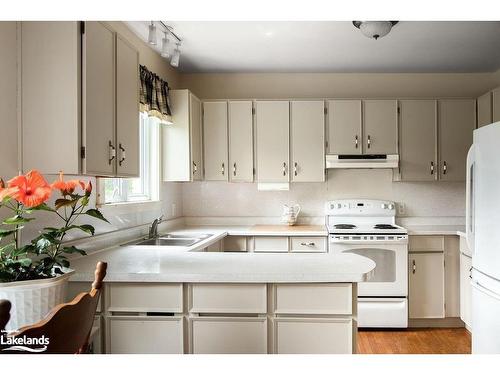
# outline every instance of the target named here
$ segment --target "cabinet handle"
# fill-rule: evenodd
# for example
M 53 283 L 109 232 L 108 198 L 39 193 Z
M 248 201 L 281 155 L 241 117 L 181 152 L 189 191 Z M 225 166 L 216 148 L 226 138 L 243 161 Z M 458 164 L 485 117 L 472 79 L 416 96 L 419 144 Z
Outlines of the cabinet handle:
M 315 246 L 315 243 L 314 242 L 310 242 L 306 243 L 307 242 L 301 242 L 301 246 L 309 246 L 307 247 Z
M 108 164 L 111 165 L 112 161 L 115 159 L 116 155 L 116 149 L 113 145 L 111 141 L 109 141 L 108 146 L 108 151 L 109 155 L 108 160 Z
M 416 272 L 416 262 L 414 259 L 412 262 L 412 273 L 415 274 Z
M 298 174 L 298 164 L 296 161 L 294 164 L 294 176 L 297 176 Z
M 355 147 L 357 150 L 358 146 L 358 142 L 359 144 L 358 139 L 358 135 L 355 135 Z
M 472 279 L 472 271 L 473 267 L 471 266 L 469 270 L 469 278 Z
M 369 134 L 367 137 L 367 148 L 369 149 L 371 146 L 371 137 Z
M 284 162 L 283 165 L 283 176 L 286 176 L 286 162 Z
M 122 164 L 126 159 L 126 152 L 121 143 L 119 144 L 119 148 L 121 156 L 121 157 L 119 161 L 119 165 L 121 166 Z
M 221 168 L 221 172 L 223 176 L 225 173 L 225 163 L 223 161 Z
M 432 160 L 430 163 L 430 174 L 433 175 L 434 173 L 434 163 Z
M 447 171 L 447 164 L 445 160 L 443 163 L 443 174 L 446 175 Z
M 233 167 L 233 176 L 236 176 L 237 171 L 236 162 L 234 162 Z
M 193 160 L 192 164 L 193 162 L 193 176 L 197 171 L 197 165 Z

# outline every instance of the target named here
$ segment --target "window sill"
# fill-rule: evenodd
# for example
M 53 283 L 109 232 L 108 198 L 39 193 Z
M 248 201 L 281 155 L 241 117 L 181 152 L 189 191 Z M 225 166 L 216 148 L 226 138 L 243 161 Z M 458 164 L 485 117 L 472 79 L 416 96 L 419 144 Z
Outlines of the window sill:
M 95 205 L 103 211 L 107 211 L 115 213 L 120 213 L 125 212 L 123 213 L 134 211 L 138 212 L 147 211 L 154 209 L 161 209 L 161 200 L 149 200 L 147 201 L 131 201 L 127 202 L 105 203 L 99 203 Z

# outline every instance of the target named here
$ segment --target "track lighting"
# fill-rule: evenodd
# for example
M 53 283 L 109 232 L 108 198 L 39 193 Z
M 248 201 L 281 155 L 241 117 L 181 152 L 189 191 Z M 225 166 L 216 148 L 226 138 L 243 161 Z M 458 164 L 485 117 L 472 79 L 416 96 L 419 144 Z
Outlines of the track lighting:
M 170 62 L 171 66 L 176 67 L 180 66 L 179 65 L 180 57 L 180 43 L 176 43 L 176 47 L 174 50 L 174 52 Z
M 148 43 L 152 45 L 156 45 L 157 43 L 156 25 L 155 25 L 153 21 L 152 20 L 150 26 L 149 24 L 148 42 Z
M 168 47 L 169 41 L 167 36 L 167 32 L 165 30 L 164 35 L 164 36 L 162 39 L 162 43 L 161 56 L 165 58 L 169 58 L 170 56 L 169 52 L 168 51 Z

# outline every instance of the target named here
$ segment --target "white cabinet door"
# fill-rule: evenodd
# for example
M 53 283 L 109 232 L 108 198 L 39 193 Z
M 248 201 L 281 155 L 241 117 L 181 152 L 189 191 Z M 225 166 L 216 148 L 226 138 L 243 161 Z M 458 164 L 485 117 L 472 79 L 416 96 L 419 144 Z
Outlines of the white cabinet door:
M 113 176 L 116 172 L 116 161 L 117 149 L 115 129 L 115 33 L 102 22 L 85 22 L 85 30 L 82 41 L 82 76 L 83 91 L 82 106 L 83 118 L 82 129 L 82 144 L 85 148 L 85 157 L 83 161 L 83 172 L 90 175 Z
M 397 104 L 397 100 L 364 100 L 363 105 L 363 154 L 398 154 L 398 144 L 397 129 L 398 125 Z
M 203 175 L 202 154 L 202 116 L 201 101 L 197 97 L 190 93 L 189 95 L 190 107 L 190 116 L 191 138 L 190 146 L 191 150 L 191 170 L 192 180 L 202 180 Z
M 471 281 L 472 259 L 464 254 L 460 254 L 460 318 L 466 325 L 470 329 L 472 326 L 472 292 Z
M 194 317 L 190 319 L 191 328 L 191 352 L 194 354 L 267 354 L 267 317 Z
M 445 100 L 439 100 L 439 132 L 438 136 L 439 142 L 439 151 L 440 157 L 439 176 L 440 180 L 447 181 L 464 181 L 466 176 L 466 159 L 468 151 L 472 143 L 472 137 L 475 124 L 475 101 L 472 99 L 447 99 Z
M 459 237 L 455 235 L 451 236 L 445 236 L 445 250 L 444 254 L 445 276 L 445 317 L 460 317 L 460 262 Z
M 228 159 L 228 129 L 227 102 L 223 101 L 216 102 L 203 102 L 203 122 L 204 166 L 204 176 L 205 180 L 220 181 L 227 181 L 229 172 Z
M 254 245 L 254 252 L 288 252 L 289 246 L 289 241 L 288 237 L 284 236 L 256 236 L 253 241 Z
M 492 104 L 492 96 L 493 96 L 492 92 L 488 92 L 478 98 L 477 99 L 477 126 L 478 128 L 492 123 L 492 109 L 493 111 Z
M 274 353 L 279 354 L 350 354 L 354 352 L 353 341 L 354 332 L 352 319 L 348 318 L 276 318 L 274 321 Z
M 253 116 L 252 111 L 253 105 L 251 101 L 230 101 L 228 104 L 229 126 L 229 166 L 228 166 L 230 181 L 237 182 L 253 182 L 253 172 L 254 168 L 253 161 Z
M 328 128 L 328 134 L 329 154 L 334 154 L 338 155 L 343 154 L 353 155 L 353 154 L 362 154 L 362 107 L 361 100 L 331 100 L 327 102 Z
M 57 173 L 61 170 L 68 174 L 80 175 L 80 136 L 81 100 L 80 96 L 81 86 L 79 50 L 80 52 L 80 30 L 78 22 L 21 22 L 21 48 L 22 60 L 20 64 L 22 78 L 21 89 L 22 141 L 22 168 L 25 172 L 36 168 L 42 173 Z M 108 138 L 112 140 L 114 104 L 106 95 L 113 92 L 113 35 L 106 28 L 103 32 L 99 25 L 99 31 L 95 36 L 91 26 L 92 41 L 99 44 L 91 49 L 102 51 L 102 57 L 92 53 L 92 73 L 88 81 L 105 92 L 94 92 L 96 98 L 102 98 L 104 103 L 93 108 L 102 116 L 98 119 L 94 119 L 94 126 L 101 126 L 100 137 L 92 140 L 103 155 L 103 164 L 107 172 L 113 173 L 107 162 L 107 144 Z M 8 53 L 2 49 L 2 54 Z M 2 86 L 7 83 L 2 80 Z
M 117 34 L 116 41 L 116 119 L 117 145 L 117 175 L 125 177 L 139 177 L 140 172 L 139 167 L 140 164 L 139 157 L 140 150 L 139 137 L 139 54 L 137 50 L 121 36 Z
M 400 169 L 402 181 L 432 181 L 437 179 L 437 156 L 436 152 L 437 112 L 437 102 L 434 100 L 400 100 L 400 107 Z
M 497 88 L 492 91 L 492 122 L 496 122 L 500 121 L 500 88 Z
M 289 101 L 256 101 L 256 138 L 257 146 L 256 150 L 257 156 L 257 178 L 259 182 L 289 182 Z
M 325 126 L 324 105 L 324 101 L 293 101 L 290 103 L 291 125 L 291 137 L 292 169 L 291 179 L 295 182 L 322 182 L 325 178 L 325 145 L 324 134 Z
M 111 354 L 184 354 L 183 325 L 183 317 L 117 317 L 113 316 L 108 318 L 108 333 L 107 352 Z
M 437 253 L 414 253 L 409 255 L 409 318 L 444 318 L 445 314 L 444 307 L 444 254 L 435 252 Z

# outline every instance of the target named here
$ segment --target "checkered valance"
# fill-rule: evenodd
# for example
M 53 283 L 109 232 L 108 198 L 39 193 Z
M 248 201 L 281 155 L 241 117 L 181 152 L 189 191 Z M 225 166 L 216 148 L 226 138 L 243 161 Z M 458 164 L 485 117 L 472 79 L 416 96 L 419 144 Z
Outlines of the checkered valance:
M 168 83 L 155 74 L 148 70 L 145 66 L 141 65 L 140 68 L 140 110 L 160 119 L 163 124 L 172 124 L 172 117 L 169 100 L 169 90 Z

